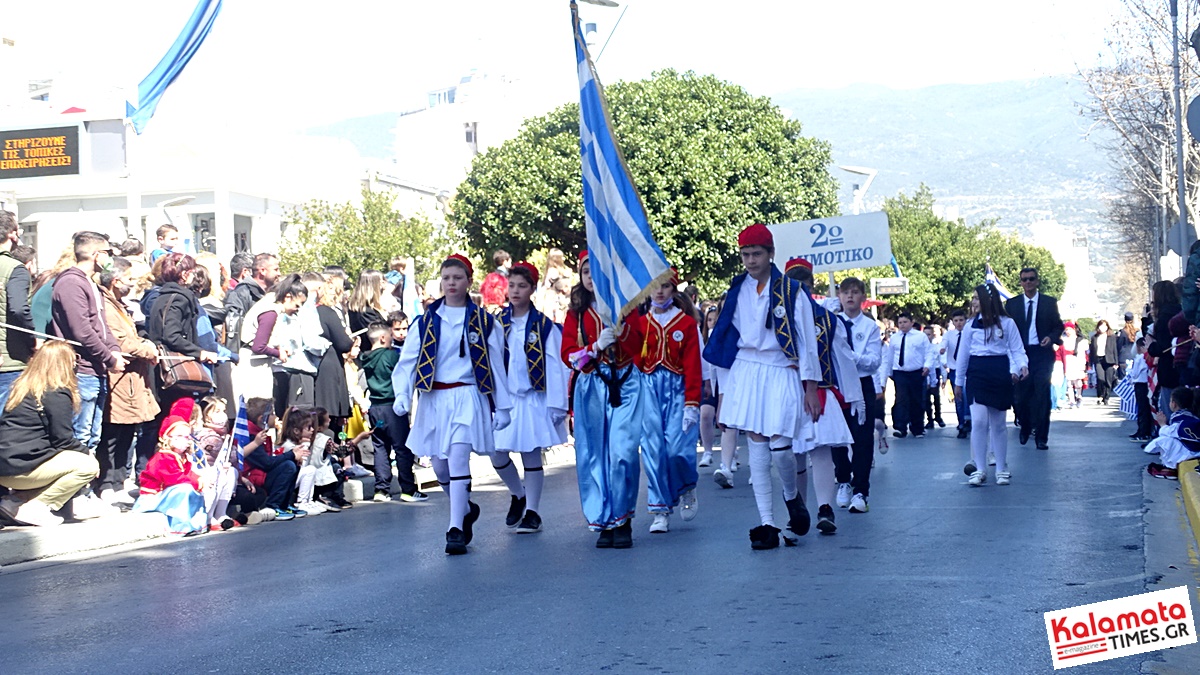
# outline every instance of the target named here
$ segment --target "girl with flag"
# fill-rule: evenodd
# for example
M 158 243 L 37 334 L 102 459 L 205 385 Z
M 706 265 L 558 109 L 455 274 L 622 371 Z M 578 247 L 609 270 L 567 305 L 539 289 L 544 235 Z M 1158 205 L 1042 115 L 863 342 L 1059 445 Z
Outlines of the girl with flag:
M 761 524 L 750 530 L 751 547 L 756 550 L 777 548 L 781 530 L 775 525 L 771 473 L 773 463 L 779 474 L 790 519 L 789 528 L 802 535 L 808 532 L 811 518 L 798 491 L 794 444 L 803 445 L 813 438 L 813 423 L 822 415 L 816 384 L 821 380 L 811 298 L 800 283 L 784 276 L 772 261 L 775 251 L 772 233 L 765 225 L 757 224 L 745 228 L 737 237 L 744 272 L 733 279 L 722 310 L 704 351 L 705 358 L 717 367 L 730 368 L 719 421 L 729 427 L 747 432 L 752 483 Z
M 513 405 L 512 424 L 495 434 L 496 451 L 491 457 L 493 466 L 510 490 L 511 503 L 505 524 L 519 533 L 535 533 L 541 530 L 540 501 L 543 485 L 542 450 L 566 442 L 567 392 L 568 372 L 556 355 L 561 353 L 562 329 L 532 305 L 532 295 L 538 287 L 539 275 L 536 267 L 527 262 L 519 262 L 508 270 L 508 305 L 498 314 L 505 338 L 504 358 L 506 366 L 507 382 Z M 525 475 L 523 484 L 511 457 L 513 451 L 520 454 Z
M 575 382 L 573 403 L 577 470 L 582 508 L 590 529 L 599 533 L 596 548 L 632 548 L 631 520 L 635 513 L 640 473 L 638 448 L 641 441 L 644 415 L 642 374 L 635 364 L 642 342 L 629 323 L 623 323 L 619 331 L 605 326 L 597 310 L 587 251 L 579 259 L 580 282 L 572 289 L 570 307 L 564 327 L 561 351 L 562 361 L 578 372 Z
M 641 455 L 647 478 L 648 511 L 654 517 L 649 530 L 652 534 L 669 532 L 669 515 L 681 505 L 683 521 L 691 521 L 696 515 L 697 453 L 699 410 L 703 377 L 701 362 L 700 334 L 690 299 L 678 291 L 678 276 L 652 290 L 649 314 L 638 314 L 630 319 L 636 332 L 644 336 L 638 365 L 644 374 L 643 383 L 646 409 Z
M 136 512 L 158 512 L 166 515 L 169 533 L 186 536 L 199 534 L 208 530 L 208 518 L 204 498 L 200 492 L 202 488 L 200 476 L 194 471 L 191 459 L 195 450 L 191 425 L 182 417 L 171 415 L 164 420 L 160 433 L 158 451 L 151 458 L 139 478 L 141 493 L 131 509 Z
M 417 455 L 430 457 L 439 483 L 450 495 L 450 520 L 446 536 L 446 554 L 465 555 L 473 534 L 473 526 L 481 510 L 469 498 L 471 478 L 469 462 L 471 453 L 490 455 L 495 452 L 494 433 L 510 425 L 512 406 L 504 361 L 505 337 L 495 318 L 468 298 L 474 269 L 466 257 L 455 254 L 441 264 L 441 289 L 444 295 L 416 320 L 414 335 L 406 340 L 392 377 L 395 396 L 393 409 L 400 417 L 409 413 L 415 388 L 420 394 L 420 413 L 416 416 L 407 444 Z
M 971 445 L 973 459 L 963 470 L 970 475 L 969 484 L 975 487 L 982 486 L 986 481 L 987 453 L 990 448 L 995 458 L 995 477 L 997 485 L 1009 485 L 1011 477 L 1007 463 L 1007 441 L 1006 412 L 1014 404 L 1014 384 L 1028 376 L 1028 359 L 1017 325 L 1006 313 L 998 292 L 992 285 L 984 283 L 976 287 L 971 302 L 973 319 L 965 324 L 962 333 L 963 340 L 957 356 L 955 390 L 955 396 L 965 396 L 964 403 L 970 407 L 972 420 Z

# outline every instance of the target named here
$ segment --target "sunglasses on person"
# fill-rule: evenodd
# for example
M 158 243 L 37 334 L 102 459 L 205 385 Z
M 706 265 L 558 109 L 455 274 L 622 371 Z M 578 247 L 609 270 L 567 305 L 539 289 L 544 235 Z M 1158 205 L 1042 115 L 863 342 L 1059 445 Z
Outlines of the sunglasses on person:
M 1038 276 L 1023 276 L 1019 278 L 1021 282 L 1032 282 L 1038 280 Z

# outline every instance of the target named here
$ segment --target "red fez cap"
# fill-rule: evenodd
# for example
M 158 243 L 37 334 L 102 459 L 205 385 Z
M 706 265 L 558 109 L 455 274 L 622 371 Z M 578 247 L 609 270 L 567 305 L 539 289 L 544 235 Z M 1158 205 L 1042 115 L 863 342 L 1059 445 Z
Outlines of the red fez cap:
M 177 400 L 171 407 L 169 411 L 169 415 L 179 417 L 186 421 L 191 419 L 195 406 L 195 400 L 190 397 L 186 396 Z
M 468 276 L 469 277 L 473 277 L 474 273 L 473 265 L 468 258 L 460 254 L 453 254 L 447 258 L 447 262 L 453 260 L 458 262 L 465 266 Z
M 772 234 L 766 226 L 762 224 L 754 224 L 744 229 L 739 235 L 738 240 L 738 248 L 752 246 L 762 246 L 770 248 L 774 246 Z
M 672 275 L 670 282 L 673 285 L 677 287 L 682 283 L 682 281 L 676 268 L 672 267 L 671 269 Z
M 171 415 L 164 419 L 160 427 L 160 437 L 165 436 L 171 429 L 173 427 L 180 424 L 188 426 L 188 422 L 183 418 L 175 415 Z
M 537 285 L 539 281 L 539 273 L 535 266 L 526 261 L 522 261 L 513 265 L 514 268 L 521 268 L 526 270 L 531 275 L 533 284 Z
M 584 249 L 579 255 L 577 263 L 577 270 L 581 268 L 584 263 L 588 261 L 589 257 L 588 250 Z
M 813 266 L 811 262 L 801 257 L 796 257 L 788 260 L 785 266 L 785 273 L 795 268 L 801 267 L 811 271 L 813 270 Z

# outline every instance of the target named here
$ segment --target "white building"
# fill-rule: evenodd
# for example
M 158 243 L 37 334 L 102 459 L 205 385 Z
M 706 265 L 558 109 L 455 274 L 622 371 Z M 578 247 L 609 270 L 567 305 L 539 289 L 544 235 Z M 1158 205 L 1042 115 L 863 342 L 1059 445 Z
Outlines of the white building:
M 1045 248 L 1050 252 L 1056 262 L 1064 266 L 1067 279 L 1064 291 L 1059 299 L 1060 313 L 1064 320 L 1072 320 L 1080 318 L 1106 318 L 1117 317 L 1123 313 L 1123 309 L 1114 303 L 1102 303 L 1097 297 L 1101 288 L 1094 275 L 1089 260 L 1089 251 L 1086 233 L 1071 231 L 1050 217 L 1030 224 L 1032 239 L 1031 244 Z

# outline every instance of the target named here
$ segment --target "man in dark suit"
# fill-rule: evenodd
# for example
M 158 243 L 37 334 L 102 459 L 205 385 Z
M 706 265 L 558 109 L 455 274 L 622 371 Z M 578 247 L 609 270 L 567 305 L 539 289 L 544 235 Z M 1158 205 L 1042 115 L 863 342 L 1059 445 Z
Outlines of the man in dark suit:
M 1020 281 L 1024 293 L 1006 301 L 1006 311 L 1018 326 L 1029 361 L 1029 377 L 1017 383 L 1015 391 L 1016 415 L 1020 424 L 1019 442 L 1023 445 L 1034 435 L 1038 450 L 1047 450 L 1051 403 L 1050 385 L 1056 345 L 1060 343 L 1064 326 L 1059 313 L 1056 298 L 1038 293 L 1040 281 L 1037 269 L 1028 267 L 1021 270 Z

